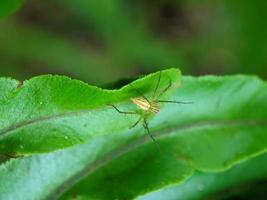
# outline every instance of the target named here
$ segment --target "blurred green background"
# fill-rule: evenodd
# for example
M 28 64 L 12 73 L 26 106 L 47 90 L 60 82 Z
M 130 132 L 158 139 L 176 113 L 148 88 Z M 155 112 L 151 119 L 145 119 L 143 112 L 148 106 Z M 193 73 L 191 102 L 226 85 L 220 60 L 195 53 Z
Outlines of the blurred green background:
M 88 0 L 25 0 L 21 8 L 14 14 L 0 19 L 0 76 L 9 76 L 22 80 L 38 75 L 50 73 L 67 75 L 94 84 L 101 85 L 122 77 L 126 77 L 171 67 L 179 67 L 186 74 L 194 75 L 213 74 L 234 74 L 239 73 L 256 74 L 265 79 L 267 78 L 267 0 L 248 1 L 250 0 L 223 1 L 205 0 L 201 1 L 193 0 L 182 1 L 174 0 L 114 0 L 110 1 Z

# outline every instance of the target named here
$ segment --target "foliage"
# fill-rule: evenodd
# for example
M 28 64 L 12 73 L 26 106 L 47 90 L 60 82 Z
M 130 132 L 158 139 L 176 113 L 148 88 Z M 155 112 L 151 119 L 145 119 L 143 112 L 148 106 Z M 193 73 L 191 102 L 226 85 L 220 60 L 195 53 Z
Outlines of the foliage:
M 10 15 L 10 14 L 14 12 L 21 6 L 22 2 L 22 0 L 1 0 L 0 5 L 0 18 L 4 16 Z
M 44 199 L 57 198 L 63 194 L 62 199 L 78 198 L 83 199 L 130 199 L 147 195 L 159 190 L 160 195 L 174 184 L 178 189 L 197 177 L 199 172 L 203 173 L 203 180 L 210 176 L 219 177 L 224 170 L 233 170 L 232 176 L 236 179 L 220 187 L 220 178 L 213 180 L 218 186 L 206 193 L 213 193 L 240 183 L 251 180 L 259 180 L 264 178 L 267 166 L 265 153 L 267 144 L 266 126 L 267 98 L 267 83 L 257 78 L 242 75 L 221 77 L 207 76 L 197 78 L 187 76 L 181 79 L 180 71 L 176 69 L 162 70 L 162 78 L 160 82 L 159 91 L 166 87 L 170 80 L 173 84 L 171 90 L 163 97 L 171 100 L 194 101 L 191 105 L 163 104 L 161 112 L 149 119 L 149 129 L 160 145 L 161 151 L 157 149 L 155 143 L 149 138 L 141 125 L 134 128 L 129 128 L 138 118 L 138 116 L 120 114 L 108 104 L 114 104 L 122 110 L 129 111 L 137 108 L 130 102 L 130 98 L 140 96 L 136 89 L 148 97 L 152 94 L 159 76 L 159 72 L 143 77 L 119 89 L 107 90 L 88 85 L 79 81 L 60 76 L 40 76 L 26 81 L 22 84 L 12 79 L 1 79 L 1 97 L 0 101 L 1 119 L 1 126 L 0 145 L 2 154 L 10 154 L 24 156 L 4 162 L 0 165 L 0 199 Z M 232 167 L 238 164 L 248 169 L 246 177 L 238 176 L 238 170 Z M 250 159 L 257 156 L 256 160 Z
M 136 127 L 130 128 L 141 117 L 137 114 L 121 114 L 114 109 L 112 105 L 123 111 L 140 110 L 130 99 L 143 94 L 151 98 L 156 87 L 160 72 L 141 77 L 132 82 L 129 78 L 116 82 L 119 77 L 159 70 L 171 66 L 180 66 L 186 74 L 218 74 L 251 73 L 266 78 L 267 28 L 266 24 L 267 12 L 267 1 L 214 1 L 208 0 L 201 2 L 193 0 L 183 1 L 170 0 L 138 1 L 58 0 L 0 0 L 0 76 L 11 77 L 21 80 L 30 79 L 23 82 L 10 78 L 0 78 L 0 200 L 75 199 L 137 199 L 141 200 L 212 199 L 267 199 L 266 193 L 267 167 L 266 155 L 267 139 L 266 133 L 267 125 L 267 86 L 265 82 L 256 77 L 243 75 L 221 76 L 182 77 L 178 69 L 163 70 L 157 93 L 161 93 L 171 81 L 172 87 L 159 99 L 192 102 L 194 104 L 160 104 L 161 109 L 159 114 L 148 116 L 149 130 L 159 144 L 160 151 L 140 123 Z M 79 80 L 99 84 L 114 82 L 103 89 L 87 84 Z M 58 75 L 38 75 L 48 73 L 69 75 L 77 80 Z
M 115 0 L 107 3 L 96 0 L 62 0 L 58 1 L 50 0 L 26 0 L 22 9 L 11 17 L 0 22 L 0 76 L 10 76 L 22 80 L 41 74 L 50 73 L 69 75 L 80 80 L 100 85 L 122 77 L 159 70 L 171 66 L 179 66 L 184 73 L 193 75 L 212 74 L 226 74 L 245 73 L 256 74 L 261 77 L 266 78 L 267 31 L 266 21 L 267 15 L 267 4 L 266 0 L 250 1 L 219 1 L 207 0 L 203 2 L 193 0 L 183 1 L 172 0 L 140 1 L 131 1 Z

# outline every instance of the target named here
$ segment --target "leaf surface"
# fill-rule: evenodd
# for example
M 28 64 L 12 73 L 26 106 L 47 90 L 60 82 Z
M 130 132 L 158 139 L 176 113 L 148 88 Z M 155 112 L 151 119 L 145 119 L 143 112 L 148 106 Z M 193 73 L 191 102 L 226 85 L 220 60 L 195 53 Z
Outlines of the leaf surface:
M 113 102 L 119 109 L 127 111 L 137 108 L 129 103 L 129 98 L 136 96 L 136 90 L 128 85 L 119 90 L 108 91 L 93 87 L 94 98 L 102 101 L 94 101 L 81 92 L 89 87 L 82 83 L 66 79 L 69 84 L 59 84 L 58 90 L 67 91 L 55 101 L 51 92 L 51 82 L 46 82 L 46 90 L 41 93 L 52 97 L 46 101 L 46 109 L 53 108 L 69 109 L 84 108 L 90 105 L 89 113 L 71 116 L 62 127 L 58 126 L 58 130 L 74 122 L 79 131 L 68 135 L 72 143 L 62 143 L 64 134 L 69 133 L 64 129 L 55 140 L 62 146 L 42 140 L 44 147 L 39 148 L 36 144 L 30 148 L 31 144 L 25 140 L 25 148 L 21 149 L 12 146 L 14 153 L 31 154 L 35 152 L 47 152 L 62 148 L 66 148 L 59 151 L 11 160 L 0 167 L 0 194 L 0 198 L 11 199 L 55 199 L 65 192 L 61 199 L 130 199 L 165 189 L 165 188 L 175 184 L 181 184 L 192 176 L 196 170 L 205 173 L 215 173 L 227 170 L 234 165 L 266 152 L 267 142 L 266 132 L 267 128 L 267 84 L 258 78 L 239 75 L 221 77 L 209 76 L 197 78 L 191 77 L 184 77 L 179 87 L 174 87 L 168 95 L 162 97 L 172 100 L 193 102 L 193 104 L 168 104 L 162 105 L 160 113 L 148 119 L 150 130 L 160 145 L 161 152 L 148 136 L 141 125 L 131 129 L 128 128 L 137 120 L 139 116 L 124 115 L 105 105 Z M 160 73 L 156 73 L 138 80 L 131 85 L 139 89 L 149 97 L 152 93 Z M 13 132 L 4 137 L 1 144 L 9 142 L 10 146 L 21 135 L 29 139 L 46 133 L 33 128 L 19 134 Z M 160 90 L 166 87 L 170 76 L 174 83 L 179 83 L 180 72 L 174 69 L 162 72 L 163 81 Z M 34 80 L 43 80 L 44 76 L 31 80 L 16 92 L 23 96 L 21 91 L 32 88 Z M 85 137 L 74 138 L 80 134 L 80 128 L 86 120 L 91 129 L 84 132 Z M 83 94 L 85 101 L 78 105 L 82 98 L 71 98 L 70 94 L 77 90 L 76 83 L 83 88 L 75 92 L 76 96 Z M 95 129 L 95 132 L 88 137 L 87 133 Z M 37 189 L 28 191 L 34 184 Z M 30 124 L 23 128 L 28 128 L 35 125 Z M 57 81 L 59 77 L 50 77 L 51 78 Z M 2 152 L 6 152 L 7 148 L 2 148 Z M 34 129 L 40 131 L 33 134 Z M 260 177 L 252 174 L 255 179 Z M 48 131 L 48 138 L 52 137 Z M 68 97 L 70 101 L 64 101 Z M 102 96 L 104 91 L 106 96 Z M 49 105 L 49 101 L 54 103 Z
M 176 184 L 162 189 L 153 193 L 139 197 L 138 200 L 150 200 L 148 199 L 159 200 L 163 199 L 174 200 L 178 199 L 189 200 L 204 199 L 210 195 L 215 197 L 213 199 L 220 199 L 226 196 L 230 195 L 230 190 L 236 190 L 235 193 L 239 193 L 241 188 L 235 188 L 236 185 L 240 187 L 247 192 L 250 188 L 246 187 L 242 188 L 242 185 L 246 185 L 248 183 L 267 178 L 267 154 L 262 155 L 257 157 L 241 163 L 227 171 L 218 173 L 196 173 L 188 180 L 181 185 Z M 227 194 L 221 192 L 228 189 Z M 252 198 L 256 198 L 255 196 Z M 263 196 L 260 198 L 264 198 Z M 238 185 L 243 184 L 240 186 Z
M 48 75 L 37 77 L 26 81 L 7 98 L 0 102 L 0 153 L 7 153 L 20 155 L 27 154 L 48 152 L 74 145 L 86 142 L 96 136 L 107 134 L 112 134 L 129 127 L 130 123 L 134 123 L 138 116 L 130 116 L 126 117 L 117 113 L 116 110 L 109 105 L 121 102 L 130 102 L 130 98 L 140 96 L 140 94 L 151 93 L 154 89 L 160 73 L 155 73 L 140 79 L 118 90 L 105 90 L 94 86 L 90 86 L 82 82 L 65 77 Z M 165 87 L 170 81 L 173 83 L 179 83 L 180 77 L 180 71 L 176 69 L 170 69 L 162 72 L 159 90 Z M 3 93 L 7 92 L 4 87 Z

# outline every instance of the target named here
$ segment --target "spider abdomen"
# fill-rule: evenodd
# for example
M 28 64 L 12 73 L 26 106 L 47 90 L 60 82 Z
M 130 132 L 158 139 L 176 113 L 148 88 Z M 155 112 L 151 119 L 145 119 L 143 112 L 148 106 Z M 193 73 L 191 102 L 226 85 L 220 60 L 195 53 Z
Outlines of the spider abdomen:
M 131 101 L 136 105 L 143 110 L 148 111 L 152 113 L 157 114 L 159 111 L 160 110 L 158 102 L 152 101 L 151 102 L 146 99 L 142 97 L 138 97 L 136 98 L 131 98 Z

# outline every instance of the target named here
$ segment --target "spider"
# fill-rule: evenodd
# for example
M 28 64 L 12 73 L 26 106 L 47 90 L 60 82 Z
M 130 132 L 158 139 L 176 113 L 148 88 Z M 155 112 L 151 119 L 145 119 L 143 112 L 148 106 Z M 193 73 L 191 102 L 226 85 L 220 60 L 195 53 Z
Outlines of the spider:
M 150 99 L 145 96 L 138 90 L 133 86 L 130 84 L 135 91 L 139 94 L 139 97 L 132 98 L 130 99 L 133 104 L 134 104 L 141 109 L 134 111 L 122 111 L 118 109 L 115 105 L 111 105 L 118 113 L 123 114 L 131 114 L 138 115 L 140 116 L 138 120 L 130 127 L 133 128 L 136 126 L 142 121 L 142 124 L 144 128 L 149 136 L 157 145 L 159 148 L 159 145 L 153 135 L 151 134 L 149 129 L 147 120 L 150 115 L 155 115 L 159 113 L 160 109 L 160 103 L 166 103 L 187 104 L 192 104 L 192 102 L 173 101 L 169 100 L 160 100 L 156 98 L 156 96 L 159 86 L 161 79 L 161 72 L 160 70 L 156 86 L 153 92 L 152 98 Z M 172 81 L 169 81 L 169 84 L 161 91 L 157 97 L 161 96 L 170 89 L 172 85 Z

